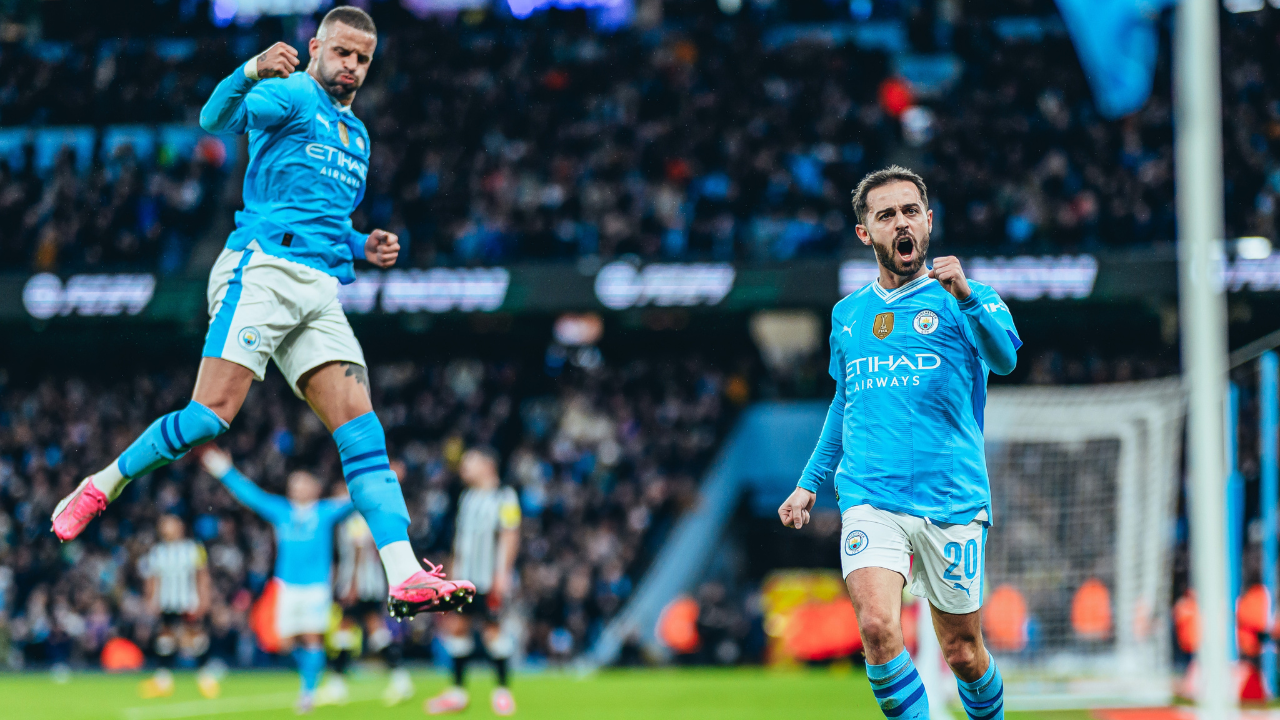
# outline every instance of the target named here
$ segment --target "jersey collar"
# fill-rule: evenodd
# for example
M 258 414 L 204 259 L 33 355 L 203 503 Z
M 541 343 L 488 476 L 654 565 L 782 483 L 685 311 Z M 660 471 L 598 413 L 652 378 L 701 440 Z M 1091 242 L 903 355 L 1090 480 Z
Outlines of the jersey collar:
M 886 290 L 879 283 L 878 279 L 872 282 L 872 286 L 877 295 L 887 304 L 891 304 L 917 292 L 934 281 L 928 275 L 924 275 L 894 290 Z

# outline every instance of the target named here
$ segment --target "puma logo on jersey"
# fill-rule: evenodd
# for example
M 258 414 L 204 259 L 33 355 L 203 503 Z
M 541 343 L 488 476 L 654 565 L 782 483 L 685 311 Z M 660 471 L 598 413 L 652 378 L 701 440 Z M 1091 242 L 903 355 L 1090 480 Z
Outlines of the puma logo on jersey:
M 326 130 L 332 131 L 330 124 L 324 117 L 317 113 L 315 118 L 322 124 L 323 124 Z

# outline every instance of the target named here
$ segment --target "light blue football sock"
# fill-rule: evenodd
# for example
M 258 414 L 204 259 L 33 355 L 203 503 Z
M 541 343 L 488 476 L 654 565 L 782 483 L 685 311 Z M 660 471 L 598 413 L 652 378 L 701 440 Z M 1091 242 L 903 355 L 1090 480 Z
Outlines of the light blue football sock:
M 318 686 L 326 661 L 325 651 L 321 648 L 312 648 L 300 646 L 294 649 L 293 654 L 301 679 L 301 688 L 304 693 L 313 693 Z
M 1003 720 L 1003 680 L 993 657 L 989 657 L 989 667 L 983 676 L 976 681 L 971 683 L 957 679 L 960 697 L 968 717 L 974 720 Z
M 379 550 L 392 542 L 408 541 L 409 514 L 398 479 L 389 466 L 384 433 L 375 413 L 369 412 L 342 425 L 332 432 L 339 450 L 343 471 L 354 506 L 363 515 Z
M 928 700 L 923 683 L 907 651 L 906 650 L 886 664 L 876 665 L 868 663 L 866 667 L 868 678 L 877 701 L 886 718 L 901 718 L 905 720 L 928 720 L 930 716 Z
M 215 438 L 227 430 L 228 424 L 207 407 L 193 400 L 182 410 L 164 415 L 149 426 L 120 456 L 116 463 L 118 471 L 125 479 L 132 479 L 153 471 L 182 457 L 192 448 Z

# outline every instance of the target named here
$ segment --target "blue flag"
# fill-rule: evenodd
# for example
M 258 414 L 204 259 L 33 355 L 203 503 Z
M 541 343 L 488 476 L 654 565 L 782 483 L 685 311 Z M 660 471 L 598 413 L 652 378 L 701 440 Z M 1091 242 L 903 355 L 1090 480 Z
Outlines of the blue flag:
M 1158 38 L 1154 23 L 1160 12 L 1177 0 L 1057 0 L 1057 4 L 1073 41 L 1099 110 L 1103 115 L 1113 118 L 1123 116 L 1141 109 L 1150 94 L 1158 47 Z

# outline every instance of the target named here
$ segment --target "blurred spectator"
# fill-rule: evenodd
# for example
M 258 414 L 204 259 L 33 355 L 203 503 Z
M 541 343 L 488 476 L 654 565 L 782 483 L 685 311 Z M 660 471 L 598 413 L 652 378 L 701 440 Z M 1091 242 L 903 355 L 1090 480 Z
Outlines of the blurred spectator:
M 1036 13 L 1046 30 L 1036 37 L 999 32 L 994 4 L 977 3 L 945 31 L 963 72 L 939 93 L 920 93 L 891 71 L 888 56 L 847 45 L 776 39 L 776 17 L 726 19 L 714 9 L 671 0 L 681 18 L 655 34 L 628 28 L 602 38 L 567 13 L 523 23 L 490 17 L 476 25 L 403 19 L 385 3 L 378 59 L 355 105 L 375 141 L 365 198 L 354 218 L 357 228 L 383 227 L 399 233 L 407 249 L 401 263 L 474 265 L 583 256 L 778 261 L 857 248 L 847 193 L 862 175 L 892 159 L 912 165 L 930 181 L 937 249 L 966 253 L 1061 253 L 1170 242 L 1174 237 L 1172 115 L 1167 59 L 1146 108 L 1117 122 L 1099 118 L 1068 38 L 1059 30 L 1052 2 L 1014 3 L 1001 12 Z M 231 213 L 205 204 L 216 192 L 204 166 L 108 173 L 101 162 L 81 178 L 64 166 L 42 179 L 0 168 L 1 267 L 91 267 L 114 262 L 154 267 L 205 229 L 210 212 Z M 257 39 L 227 31 L 202 41 L 42 43 L 0 46 L 0 124 L 190 123 L 209 92 Z M 1280 11 L 1223 16 L 1226 188 L 1228 235 L 1275 236 L 1280 81 L 1266 60 L 1280 51 Z M 908 17 L 908 36 L 919 52 L 933 50 L 938 38 L 919 30 L 930 14 Z
M 441 365 L 404 363 L 374 367 L 375 400 L 395 454 L 406 463 L 405 494 L 413 519 L 412 538 L 425 555 L 440 559 L 450 545 L 453 506 L 460 488 L 455 471 L 462 449 L 478 443 L 505 448 L 505 473 L 521 493 L 526 516 L 518 602 L 530 622 L 528 653 L 563 660 L 590 646 L 605 621 L 619 610 L 677 515 L 694 498 L 696 481 L 730 420 L 721 403 L 721 372 L 693 357 L 567 370 L 554 380 L 511 364 L 460 359 Z M 205 544 L 215 597 L 209 620 L 210 655 L 228 663 L 244 663 L 248 598 L 262 590 L 271 568 L 269 529 L 187 460 L 134 481 L 80 542 L 60 546 L 48 532 L 47 518 L 58 495 L 108 459 L 150 416 L 184 399 L 193 379 L 186 371 L 109 380 L 68 377 L 47 379 L 30 388 L 0 388 L 0 560 L 0 619 L 27 664 L 94 663 L 105 641 L 118 634 L 146 649 L 158 627 L 144 603 L 137 561 L 157 542 L 155 523 L 162 512 L 183 516 L 196 539 Z M 238 464 L 268 487 L 282 485 L 289 469 L 305 465 L 331 481 L 340 477 L 338 457 L 327 432 L 275 377 L 257 387 L 221 444 L 235 454 Z

